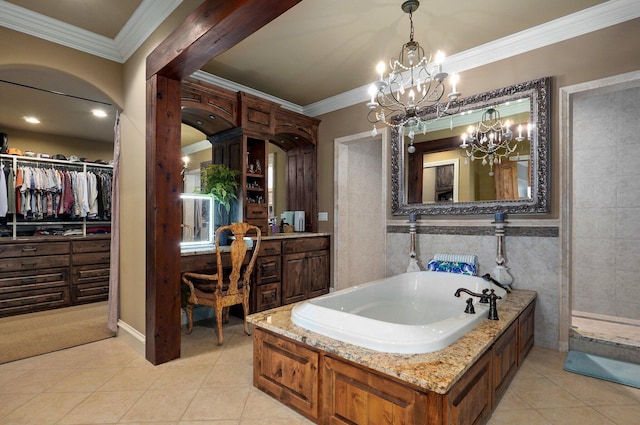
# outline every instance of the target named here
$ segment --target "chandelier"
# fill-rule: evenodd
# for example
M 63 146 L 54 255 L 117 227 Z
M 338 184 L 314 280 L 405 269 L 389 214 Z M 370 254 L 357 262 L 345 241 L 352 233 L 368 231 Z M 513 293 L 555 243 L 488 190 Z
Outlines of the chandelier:
M 482 160 L 482 164 L 486 166 L 488 164 L 490 168 L 489 175 L 494 176 L 493 170 L 494 164 L 501 164 L 503 158 L 508 158 L 521 144 L 519 143 L 530 137 L 531 128 L 530 124 L 527 124 L 527 137 L 523 137 L 523 127 L 519 124 L 518 131 L 518 135 L 514 140 L 513 133 L 510 128 L 511 124 L 509 120 L 502 122 L 499 112 L 493 108 L 489 108 L 482 115 L 481 120 L 476 127 L 472 126 L 468 127 L 468 132 L 463 133 L 460 147 L 466 164 L 469 157 L 471 161 L 478 160 Z M 510 143 L 515 140 L 513 144 Z
M 410 40 L 402 46 L 398 57 L 390 60 L 390 73 L 385 77 L 385 62 L 380 62 L 376 69 L 379 75 L 379 79 L 369 87 L 370 101 L 366 104 L 369 109 L 368 121 L 373 124 L 372 136 L 377 134 L 376 124 L 381 122 L 392 127 L 406 127 L 408 136 L 412 140 L 415 132 L 426 132 L 427 124 L 445 115 L 456 113 L 452 110 L 460 107 L 455 102 L 462 94 L 456 91 L 457 75 L 452 75 L 452 89 L 445 99 L 446 103 L 441 103 L 445 90 L 444 82 L 449 75 L 441 70 L 444 54 L 438 51 L 432 63 L 430 54 L 426 56 L 424 50 L 414 38 L 414 30 L 412 14 L 419 7 L 419 1 L 415 0 L 403 1 L 401 8 L 404 12 L 409 14 L 410 26 Z

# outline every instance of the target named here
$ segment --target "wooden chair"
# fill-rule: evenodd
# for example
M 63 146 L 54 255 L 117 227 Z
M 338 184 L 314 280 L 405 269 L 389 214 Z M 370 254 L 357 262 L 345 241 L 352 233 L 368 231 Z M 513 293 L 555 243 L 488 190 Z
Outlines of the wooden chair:
M 218 345 L 223 345 L 223 335 L 222 331 L 223 319 L 223 310 L 226 310 L 226 316 L 228 320 L 228 308 L 234 305 L 242 304 L 244 312 L 244 330 L 246 334 L 250 335 L 246 318 L 249 313 L 250 278 L 259 249 L 261 240 L 261 232 L 258 227 L 245 223 L 235 223 L 217 228 L 215 240 L 215 252 L 217 263 L 217 274 L 205 274 L 188 272 L 182 273 L 182 281 L 189 289 L 189 294 L 187 302 L 187 311 L 188 325 L 187 334 L 191 334 L 193 327 L 193 305 L 206 305 L 214 308 L 216 316 L 218 341 Z M 230 230 L 235 237 L 230 247 L 231 261 L 231 269 L 228 277 L 224 275 L 219 239 L 222 231 Z M 243 264 L 248 248 L 244 238 L 249 230 L 255 230 L 256 238 L 249 263 L 243 268 Z

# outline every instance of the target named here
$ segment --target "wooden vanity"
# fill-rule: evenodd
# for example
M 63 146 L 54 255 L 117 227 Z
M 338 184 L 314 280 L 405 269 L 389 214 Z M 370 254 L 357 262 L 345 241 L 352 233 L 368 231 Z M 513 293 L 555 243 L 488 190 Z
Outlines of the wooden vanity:
M 254 364 L 253 381 L 255 386 L 318 424 L 331 424 L 378 423 L 382 417 L 385 424 L 444 425 L 454 424 L 465 425 L 486 423 L 533 344 L 534 327 L 535 291 L 514 290 L 498 308 L 500 321 L 486 320 L 450 346 L 432 353 L 416 354 L 393 354 L 374 351 L 328 338 L 294 325 L 290 319 L 291 305 L 251 315 L 248 319 L 255 327 L 254 338 Z
M 302 233 L 283 233 L 262 237 L 259 253 L 254 268 L 250 300 L 250 311 L 253 313 L 293 303 L 324 294 L 329 293 L 330 277 L 330 263 L 329 259 L 330 235 L 326 233 L 300 232 Z M 196 272 L 213 272 L 216 268 L 216 258 L 212 251 L 184 252 L 181 257 L 181 272 L 189 271 Z M 223 262 L 228 261 L 231 265 L 229 255 L 222 255 Z

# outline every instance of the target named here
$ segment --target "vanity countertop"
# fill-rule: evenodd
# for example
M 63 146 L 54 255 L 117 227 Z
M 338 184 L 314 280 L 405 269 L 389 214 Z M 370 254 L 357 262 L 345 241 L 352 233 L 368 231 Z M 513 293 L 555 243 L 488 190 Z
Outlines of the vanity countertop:
M 291 232 L 289 233 L 278 233 L 270 235 L 263 235 L 261 239 L 264 240 L 273 240 L 290 239 L 312 237 L 317 237 L 330 236 L 330 233 L 306 232 Z
M 300 238 L 319 237 L 330 236 L 330 233 L 306 232 L 294 232 L 292 233 L 279 233 L 267 236 L 262 236 L 261 241 L 273 240 L 293 239 Z M 211 254 L 215 253 L 215 249 L 210 246 L 206 247 L 181 249 L 181 256 L 186 257 L 190 256 Z M 223 246 L 219 249 L 223 252 L 230 252 L 230 246 Z M 252 250 L 252 247 L 248 248 Z
M 499 321 L 485 320 L 474 329 L 446 348 L 432 353 L 412 354 L 399 354 L 379 352 L 343 342 L 309 331 L 294 324 L 291 320 L 291 311 L 295 304 L 288 305 L 250 315 L 246 318 L 253 325 L 300 342 L 386 374 L 392 376 L 421 388 L 444 395 L 464 373 L 491 345 L 502 333 L 536 297 L 535 291 L 514 290 L 498 306 Z

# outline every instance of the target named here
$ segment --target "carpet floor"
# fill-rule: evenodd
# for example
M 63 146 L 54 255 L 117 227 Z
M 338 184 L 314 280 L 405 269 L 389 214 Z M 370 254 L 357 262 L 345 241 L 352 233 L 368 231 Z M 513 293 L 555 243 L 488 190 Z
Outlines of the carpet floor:
M 114 333 L 107 328 L 107 302 L 95 303 L 4 318 L 0 318 L 0 364 L 55 351 L 113 337 Z

